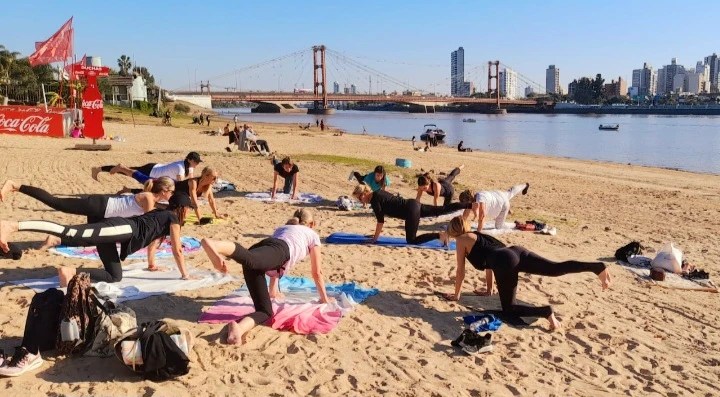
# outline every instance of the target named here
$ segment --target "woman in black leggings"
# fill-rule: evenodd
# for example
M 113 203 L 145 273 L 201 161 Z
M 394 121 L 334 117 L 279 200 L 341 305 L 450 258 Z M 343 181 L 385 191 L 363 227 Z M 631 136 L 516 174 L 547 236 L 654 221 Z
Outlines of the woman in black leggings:
M 464 167 L 464 165 L 462 165 L 453 169 L 449 175 L 436 181 L 428 172 L 418 177 L 418 184 L 416 200 L 420 201 L 424 191 L 433 196 L 433 204 L 438 207 L 438 200 L 441 195 L 444 199 L 443 206 L 449 205 L 452 201 L 454 193 L 454 187 L 451 185 L 454 179 Z
M 536 307 L 517 304 L 516 299 L 516 291 L 520 272 L 544 276 L 555 277 L 573 273 L 592 272 L 599 276 L 603 291 L 610 286 L 611 280 L 609 271 L 603 262 L 587 262 L 573 261 L 555 262 L 544 258 L 520 246 L 507 247 L 495 238 L 481 233 L 471 231 L 470 224 L 461 217 L 456 217 L 451 220 L 448 229 L 448 236 L 456 238 L 457 270 L 455 284 L 455 294 L 444 294 L 445 299 L 456 301 L 460 299 L 462 286 L 465 275 L 465 262 L 466 258 L 475 268 L 486 271 L 487 292 L 475 291 L 476 294 L 488 295 L 492 294 L 493 274 L 496 280 L 499 295 L 503 312 L 520 317 L 544 317 L 550 321 L 551 329 L 561 328 L 561 323 L 555 316 L 551 306 Z
M 162 176 L 166 176 L 176 181 L 180 181 L 193 176 L 194 169 L 202 162 L 200 155 L 196 152 L 190 152 L 184 160 L 166 164 L 150 163 L 136 167 L 130 167 L 131 169 L 139 171 L 143 174 L 147 175 L 152 178 L 158 178 Z M 93 179 L 98 180 L 98 176 L 100 172 L 106 172 L 114 174 L 113 165 L 107 165 L 109 166 L 93 167 L 91 171 Z
M 436 239 L 440 239 L 446 242 L 446 233 L 427 233 L 417 236 L 420 219 L 424 217 L 435 217 L 465 209 L 470 209 L 479 204 L 475 203 L 453 203 L 442 207 L 425 205 L 414 199 L 405 199 L 398 195 L 394 195 L 384 190 L 379 190 L 375 192 L 366 184 L 359 184 L 351 195 L 364 204 L 370 204 L 376 217 L 377 221 L 375 233 L 372 239 L 372 243 L 376 242 L 383 228 L 385 216 L 405 220 L 406 243 L 410 244 L 419 245 Z
M 93 269 L 85 270 L 94 281 L 117 282 L 122 279 L 122 270 L 121 261 L 131 254 L 148 246 L 148 256 L 149 270 L 162 270 L 155 266 L 155 250 L 165 236 L 170 235 L 175 260 L 183 279 L 189 278 L 185 268 L 180 231 L 188 209 L 192 205 L 188 196 L 183 194 L 177 194 L 170 197 L 168 210 L 154 210 L 146 214 L 129 218 L 109 218 L 95 223 L 66 226 L 47 221 L 0 221 L 0 251 L 9 252 L 8 239 L 13 232 L 38 232 L 60 237 L 63 244 L 74 247 L 83 246 L 96 246 L 105 270 Z M 59 270 L 60 284 L 64 288 L 76 272 L 76 268 L 63 267 Z M 121 244 L 120 255 L 117 251 L 116 242 Z
M 247 249 L 236 243 L 228 241 L 215 241 L 203 238 L 201 244 L 216 269 L 224 274 L 229 270 L 224 258 L 231 258 L 242 265 L 245 281 L 256 311 L 237 322 L 230 322 L 227 340 L 229 344 L 243 344 L 245 335 L 257 325 L 265 322 L 274 315 L 271 299 L 283 297 L 278 288 L 279 278 L 307 255 L 311 256 L 311 267 L 314 280 L 322 303 L 331 302 L 326 293 L 322 270 L 322 259 L 319 236 L 313 229 L 315 224 L 311 210 L 303 209 L 296 211 L 286 225 L 277 229 L 270 238 L 264 239 Z M 266 275 L 270 277 L 269 288 L 266 280 Z

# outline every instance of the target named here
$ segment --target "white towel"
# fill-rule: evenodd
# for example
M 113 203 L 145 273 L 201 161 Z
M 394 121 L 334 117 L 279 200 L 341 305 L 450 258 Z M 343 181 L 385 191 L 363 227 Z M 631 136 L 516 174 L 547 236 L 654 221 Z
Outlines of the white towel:
M 273 202 L 294 203 L 316 203 L 322 201 L 322 197 L 318 195 L 310 193 L 298 193 L 298 200 L 292 200 L 290 194 L 276 193 L 275 200 L 271 199 L 271 193 L 267 192 L 257 192 L 255 193 L 247 193 L 244 197 L 251 200 L 267 202 Z

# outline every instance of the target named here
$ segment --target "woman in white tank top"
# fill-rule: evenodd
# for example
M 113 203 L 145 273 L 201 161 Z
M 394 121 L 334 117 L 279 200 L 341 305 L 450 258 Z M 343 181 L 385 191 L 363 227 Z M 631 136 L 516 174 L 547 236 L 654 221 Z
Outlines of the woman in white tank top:
M 202 161 L 198 152 L 190 152 L 184 160 L 161 164 L 159 163 L 150 163 L 137 167 L 128 167 L 134 170 L 138 171 L 153 178 L 158 178 L 164 176 L 168 177 L 176 181 L 181 181 L 188 178 L 192 178 L 194 173 L 194 169 L 197 168 Z M 97 181 L 100 172 L 107 172 L 111 174 L 116 173 L 112 170 L 115 166 L 92 167 L 92 177 Z

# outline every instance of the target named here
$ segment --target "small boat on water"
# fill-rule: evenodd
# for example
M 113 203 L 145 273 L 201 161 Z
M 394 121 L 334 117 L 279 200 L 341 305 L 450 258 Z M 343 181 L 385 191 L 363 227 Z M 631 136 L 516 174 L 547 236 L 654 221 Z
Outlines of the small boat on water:
M 619 124 L 602 124 L 599 126 L 599 130 L 619 130 Z
M 470 118 L 466 119 L 463 119 L 463 122 L 471 123 L 475 123 L 476 121 L 476 119 Z
M 423 141 L 427 141 L 429 136 L 430 132 L 434 132 L 435 136 L 435 138 L 439 141 L 443 141 L 446 135 L 446 134 L 443 130 L 438 128 L 435 124 L 427 124 L 423 126 L 424 133 L 420 134 L 420 139 Z

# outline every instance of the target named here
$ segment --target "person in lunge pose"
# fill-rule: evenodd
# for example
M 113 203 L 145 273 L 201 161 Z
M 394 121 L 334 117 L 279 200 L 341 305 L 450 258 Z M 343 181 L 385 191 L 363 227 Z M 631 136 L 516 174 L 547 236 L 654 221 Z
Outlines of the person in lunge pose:
M 461 193 L 459 197 L 459 202 L 470 203 L 480 203 L 473 212 L 473 216 L 472 220 L 477 220 L 479 228 L 482 230 L 485 220 L 495 221 L 495 228 L 500 229 L 504 227 L 505 221 L 510 209 L 510 200 L 519 193 L 526 195 L 530 186 L 529 183 L 515 185 L 506 191 L 497 190 L 495 191 L 481 191 L 477 192 L 470 190 L 466 190 Z
M 446 206 L 451 203 L 454 192 L 454 187 L 451 185 L 454 179 L 464 167 L 464 165 L 462 165 L 453 169 L 447 177 L 436 180 L 434 179 L 429 172 L 418 177 L 418 184 L 416 200 L 420 201 L 424 192 L 426 192 L 433 196 L 433 205 L 437 207 L 439 198 L 441 195 L 444 199 L 443 206 Z
M 158 245 L 166 236 L 170 235 L 174 258 L 183 279 L 193 278 L 186 272 L 180 233 L 188 208 L 192 207 L 189 196 L 181 193 L 171 196 L 167 210 L 154 210 L 143 215 L 127 218 L 109 218 L 95 223 L 67 226 L 48 221 L 0 221 L 0 251 L 9 252 L 8 239 L 14 232 L 33 232 L 44 233 L 59 237 L 64 245 L 75 247 L 84 246 L 96 246 L 105 270 L 94 269 L 80 270 L 89 273 L 93 281 L 116 282 L 122 280 L 122 268 L 121 261 L 131 254 L 143 248 L 148 247 L 148 270 L 166 270 L 155 266 L 155 252 Z M 58 270 L 61 287 L 66 287 L 69 281 L 76 273 L 77 268 L 63 267 Z M 117 251 L 116 242 L 121 244 L 120 255 Z
M 162 176 L 166 176 L 176 181 L 180 181 L 193 176 L 194 169 L 202 162 L 200 155 L 196 152 L 190 152 L 184 160 L 174 162 L 167 164 L 150 163 L 137 167 L 129 167 L 153 178 L 157 178 Z M 99 172 L 108 172 L 112 174 L 112 171 L 115 166 L 92 167 L 92 178 L 97 181 Z
M 274 315 L 271 299 L 283 297 L 278 287 L 279 278 L 292 269 L 297 263 L 310 254 L 312 274 L 322 303 L 327 303 L 331 301 L 326 292 L 322 270 L 322 259 L 320 238 L 314 230 L 315 223 L 312 212 L 306 209 L 296 211 L 287 224 L 275 230 L 272 237 L 264 239 L 246 249 L 239 244 L 234 242 L 203 239 L 201 243 L 216 270 L 227 274 L 229 265 L 225 258 L 230 258 L 241 264 L 246 284 L 255 307 L 256 312 L 238 321 L 229 323 L 228 344 L 243 344 L 247 333 L 257 325 L 265 322 Z M 266 275 L 270 277 L 269 288 L 266 280 Z
M 414 199 L 406 199 L 382 190 L 373 192 L 368 185 L 360 184 L 355 187 L 352 196 L 364 204 L 370 204 L 377 219 L 376 229 L 371 242 L 376 243 L 382 231 L 386 215 L 393 218 L 405 220 L 406 243 L 411 244 L 422 244 L 438 238 L 446 244 L 447 237 L 445 232 L 435 233 L 427 233 L 417 236 L 420 219 L 424 217 L 435 217 L 464 209 L 472 209 L 474 204 L 468 203 L 452 203 L 442 207 L 425 205 Z
M 503 243 L 488 235 L 472 231 L 469 223 L 463 217 L 459 216 L 452 219 L 448 228 L 448 236 L 456 239 L 456 251 L 457 267 L 454 293 L 442 295 L 445 299 L 456 301 L 460 299 L 465 273 L 465 264 L 466 258 L 477 270 L 486 270 L 486 292 L 475 290 L 475 294 L 491 295 L 493 291 L 493 278 L 495 279 L 503 312 L 520 317 L 543 317 L 548 319 L 551 329 L 561 328 L 561 322 L 555 317 L 552 307 L 548 306 L 536 307 L 518 304 L 516 300 L 516 292 L 520 272 L 543 276 L 556 277 L 572 273 L 591 272 L 599 277 L 603 291 L 611 285 L 610 271 L 603 262 L 585 262 L 575 261 L 553 262 L 520 246 L 506 247 Z

